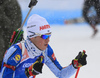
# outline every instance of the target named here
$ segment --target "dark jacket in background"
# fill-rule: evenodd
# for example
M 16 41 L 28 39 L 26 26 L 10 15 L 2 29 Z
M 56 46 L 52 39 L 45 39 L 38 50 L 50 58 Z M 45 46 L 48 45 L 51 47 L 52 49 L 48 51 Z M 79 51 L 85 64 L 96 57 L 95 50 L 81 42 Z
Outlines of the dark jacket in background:
M 20 7 L 17 1 L 18 0 L 0 0 L 0 61 L 2 61 L 3 57 L 3 56 L 5 52 L 8 48 L 9 43 L 10 41 L 11 35 L 12 35 L 14 30 L 15 30 L 21 26 L 22 16 Z
M 85 2 L 84 3 L 83 12 L 83 16 L 87 22 L 91 25 L 91 24 L 95 25 L 99 23 L 100 23 L 99 19 L 100 21 L 100 0 L 84 0 Z M 96 12 L 96 16 L 90 17 L 88 17 L 88 14 L 89 10 L 91 7 L 95 7 L 94 8 Z

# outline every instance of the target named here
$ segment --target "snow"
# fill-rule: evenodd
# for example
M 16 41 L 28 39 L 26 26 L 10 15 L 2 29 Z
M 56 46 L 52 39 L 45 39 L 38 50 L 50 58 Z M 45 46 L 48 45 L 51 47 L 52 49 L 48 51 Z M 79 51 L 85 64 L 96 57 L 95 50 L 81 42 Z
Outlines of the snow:
M 61 65 L 65 67 L 66 66 L 67 66 L 71 63 L 72 59 L 74 59 L 78 53 L 79 51 L 86 50 L 87 56 L 88 54 L 87 61 L 87 65 L 82 67 L 81 68 L 79 72 L 78 78 L 100 78 L 100 73 L 99 75 L 100 67 L 100 62 L 99 64 L 100 58 L 100 26 L 97 26 L 99 30 L 99 31 L 95 37 L 93 38 L 91 38 L 91 36 L 93 32 L 90 26 L 86 25 L 73 25 L 75 24 L 71 25 L 72 24 L 68 25 L 51 25 L 52 33 L 52 35 L 50 39 L 50 43 L 49 43 L 53 49 L 56 57 L 58 61 L 59 61 Z M 37 76 L 36 78 L 56 78 L 55 76 L 49 69 L 45 64 L 43 68 L 43 73 Z M 75 74 L 71 77 L 69 78 L 75 78 Z M 26 36 L 26 31 L 25 33 L 25 38 Z
M 100 65 L 99 61 L 100 57 L 100 26 L 97 26 L 99 30 L 99 33 L 93 38 L 91 38 L 91 36 L 93 33 L 92 29 L 89 25 L 83 24 L 77 25 L 72 24 L 74 25 L 53 25 L 51 26 L 52 30 L 52 35 L 50 39 L 50 44 L 52 47 L 54 51 L 55 55 L 62 66 L 67 66 L 71 63 L 72 59 L 74 59 L 77 55 L 79 51 L 86 50 L 87 56 L 88 54 L 87 61 L 87 65 L 82 67 L 79 72 L 78 78 L 100 78 L 100 74 L 99 73 L 100 69 Z M 83 1 L 85 0 L 38 0 L 38 1 L 37 5 L 36 5 L 31 13 L 34 12 L 39 9 L 39 14 L 40 12 L 42 16 L 42 14 L 41 10 L 42 10 L 46 9 L 45 14 L 43 11 L 43 16 L 47 17 L 45 15 L 52 16 L 51 18 L 49 17 L 47 18 L 49 18 L 55 19 L 55 17 L 53 18 L 53 17 L 52 14 L 54 10 L 59 10 L 62 14 L 64 18 L 65 17 L 68 18 L 68 16 L 73 17 L 71 18 L 75 17 L 73 14 L 77 15 L 75 16 L 80 16 L 80 11 L 81 11 L 83 6 Z M 56 78 L 53 73 L 49 70 L 47 66 L 44 65 L 43 69 L 43 73 L 37 76 L 36 78 Z M 18 0 L 20 5 L 21 5 L 22 12 L 26 11 L 28 12 L 29 10 L 28 5 L 30 0 Z M 67 9 L 69 12 L 66 13 L 62 13 L 62 10 L 66 11 Z M 53 10 L 51 13 L 48 13 L 47 10 Z M 75 11 L 77 11 L 80 10 L 79 12 L 79 14 L 74 12 Z M 70 78 L 75 78 L 75 73 L 74 75 Z M 61 15 L 60 14 L 58 19 L 60 19 Z M 71 11 L 73 11 L 72 14 L 71 15 L 70 10 Z M 53 14 L 56 16 L 57 16 L 57 14 Z M 26 31 L 25 33 L 25 38 L 26 36 Z M 25 14 L 24 18 L 26 16 Z M 54 23 L 55 20 L 53 20 Z

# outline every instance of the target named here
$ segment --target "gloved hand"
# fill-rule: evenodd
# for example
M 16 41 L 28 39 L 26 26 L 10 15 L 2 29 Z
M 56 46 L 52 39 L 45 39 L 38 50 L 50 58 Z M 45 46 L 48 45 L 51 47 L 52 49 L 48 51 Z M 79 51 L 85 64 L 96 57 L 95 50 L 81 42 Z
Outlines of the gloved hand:
M 72 64 L 74 68 L 78 69 L 78 67 L 81 67 L 87 64 L 86 57 L 88 56 L 85 54 L 85 50 L 82 51 L 84 52 L 79 52 L 79 53 L 76 57 L 76 58 L 72 60 Z
M 25 68 L 25 73 L 27 77 L 32 76 L 38 75 L 38 74 L 42 73 L 43 62 L 42 64 L 43 60 L 43 58 L 45 57 L 41 56 L 39 57 L 38 57 L 36 61 L 28 68 Z

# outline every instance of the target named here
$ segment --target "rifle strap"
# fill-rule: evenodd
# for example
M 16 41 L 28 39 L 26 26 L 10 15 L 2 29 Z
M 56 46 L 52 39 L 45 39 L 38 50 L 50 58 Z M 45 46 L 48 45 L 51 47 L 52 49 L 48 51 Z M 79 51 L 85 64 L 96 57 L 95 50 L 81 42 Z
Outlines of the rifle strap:
M 21 40 L 22 50 L 22 56 L 24 53 L 25 49 L 25 45 L 24 44 L 25 40 L 23 40 L 22 42 Z

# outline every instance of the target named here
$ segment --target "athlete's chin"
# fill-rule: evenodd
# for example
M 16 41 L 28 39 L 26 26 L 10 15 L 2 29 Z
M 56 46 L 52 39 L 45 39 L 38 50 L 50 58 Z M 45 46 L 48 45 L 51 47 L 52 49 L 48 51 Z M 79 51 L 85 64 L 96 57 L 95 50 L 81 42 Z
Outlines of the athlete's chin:
M 42 50 L 45 50 L 47 48 L 48 44 L 47 44 L 43 46 Z

